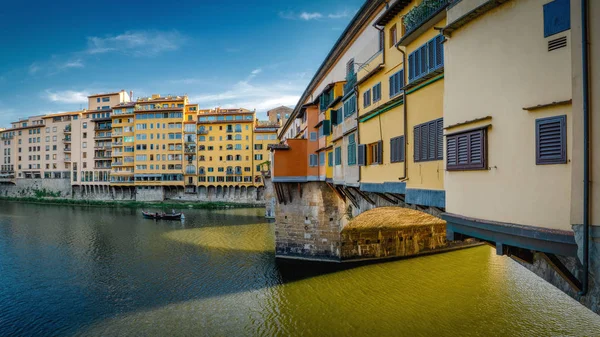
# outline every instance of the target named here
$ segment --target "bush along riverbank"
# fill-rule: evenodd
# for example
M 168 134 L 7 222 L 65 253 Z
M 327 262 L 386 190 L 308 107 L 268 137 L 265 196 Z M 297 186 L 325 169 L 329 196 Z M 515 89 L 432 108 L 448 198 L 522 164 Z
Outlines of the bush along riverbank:
M 96 207 L 113 207 L 136 208 L 185 209 L 216 209 L 239 208 L 254 208 L 265 207 L 261 204 L 239 203 L 221 202 L 180 202 L 176 201 L 154 202 L 124 201 L 102 201 L 94 200 L 72 199 L 49 198 L 41 197 L 0 197 L 0 201 L 20 202 L 44 204 L 63 205 L 85 206 Z

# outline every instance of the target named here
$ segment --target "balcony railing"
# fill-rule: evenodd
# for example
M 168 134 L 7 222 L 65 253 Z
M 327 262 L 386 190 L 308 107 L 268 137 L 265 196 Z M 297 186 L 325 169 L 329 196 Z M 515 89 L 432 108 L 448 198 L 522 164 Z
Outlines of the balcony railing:
M 72 141 L 71 137 L 65 137 L 64 139 L 63 137 L 63 142 L 64 142 L 68 143 Z
M 345 83 L 343 88 L 344 94 L 344 96 L 350 92 L 353 91 L 355 86 L 357 82 L 357 77 L 355 72 L 351 72 L 353 73 L 348 73 L 346 76 L 346 83 Z
M 66 133 L 70 133 L 72 131 L 71 126 L 66 126 L 68 127 L 65 127 L 63 131 Z
M 208 134 L 208 130 L 204 129 L 199 129 L 198 131 L 197 129 L 197 134 L 204 135 Z
M 123 142 L 114 142 L 113 141 L 112 146 L 122 146 L 123 144 Z
M 122 166 L 123 164 L 123 162 L 121 161 L 115 161 L 110 164 L 114 167 L 117 166 Z
M 422 3 L 416 6 L 406 14 L 403 18 L 403 22 L 405 29 L 405 35 L 410 34 L 424 23 L 426 22 L 443 8 L 449 4 L 453 0 L 424 0 Z
M 186 152 L 184 153 L 195 153 L 197 149 L 195 148 L 197 147 L 191 146 L 186 146 L 184 151 Z
M 69 147 L 65 147 L 64 150 L 64 152 L 71 152 L 72 150 L 73 149 Z
M 96 126 L 94 130 L 97 131 L 110 130 L 113 128 L 110 126 Z

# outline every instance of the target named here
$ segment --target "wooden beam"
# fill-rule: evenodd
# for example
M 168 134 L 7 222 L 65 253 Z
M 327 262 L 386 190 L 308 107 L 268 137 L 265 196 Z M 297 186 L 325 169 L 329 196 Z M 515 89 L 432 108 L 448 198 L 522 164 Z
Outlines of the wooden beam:
M 292 191 L 291 186 L 288 182 L 288 185 L 287 183 L 288 191 L 290 202 L 291 203 L 293 202 Z
M 389 202 L 394 204 L 398 204 L 397 201 L 394 200 L 390 198 L 386 195 L 383 193 L 376 192 L 377 195 L 383 199 Z
M 337 189 L 334 185 L 328 182 L 326 182 L 327 186 L 329 186 L 334 192 L 338 197 L 344 201 L 345 201 L 345 195 L 344 195 L 338 190 Z
M 350 192 L 346 187 L 342 187 L 341 189 L 342 193 L 346 194 L 346 195 L 351 202 L 356 208 L 360 208 L 360 207 L 356 199 Z
M 357 193 L 370 204 L 375 206 L 376 204 L 367 194 L 363 192 L 359 189 L 355 187 L 351 187 L 351 189 L 353 189 Z
M 582 287 L 581 283 L 566 267 L 558 258 L 555 254 L 547 253 L 540 252 L 540 254 L 546 261 L 563 279 L 569 283 L 574 290 L 578 292 L 581 291 L 581 287 Z

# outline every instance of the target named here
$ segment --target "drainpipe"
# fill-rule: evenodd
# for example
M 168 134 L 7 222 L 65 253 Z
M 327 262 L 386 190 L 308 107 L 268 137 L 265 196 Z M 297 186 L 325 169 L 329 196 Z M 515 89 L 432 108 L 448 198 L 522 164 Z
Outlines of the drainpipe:
M 590 201 L 589 194 L 590 177 L 589 176 L 589 142 L 589 98 L 588 94 L 589 86 L 588 72 L 589 74 L 588 55 L 588 0 L 581 0 L 582 39 L 582 69 L 583 91 L 583 140 L 584 152 L 583 163 L 584 167 L 583 178 L 584 182 L 583 199 L 583 262 L 583 273 L 582 288 L 578 295 L 585 296 L 588 291 L 589 265 L 589 220 L 590 216 L 589 201 Z
M 404 135 L 405 139 L 404 146 L 404 153 L 405 157 L 404 164 L 404 176 L 397 178 L 401 181 L 405 181 L 408 180 L 407 173 L 408 160 L 407 155 L 407 141 L 408 143 L 407 132 L 408 129 L 407 124 L 407 99 L 406 90 L 403 89 L 403 107 Z M 402 50 L 398 44 L 395 44 L 396 48 L 402 53 L 403 59 L 404 79 L 404 83 L 408 83 L 407 78 L 406 57 L 406 53 Z

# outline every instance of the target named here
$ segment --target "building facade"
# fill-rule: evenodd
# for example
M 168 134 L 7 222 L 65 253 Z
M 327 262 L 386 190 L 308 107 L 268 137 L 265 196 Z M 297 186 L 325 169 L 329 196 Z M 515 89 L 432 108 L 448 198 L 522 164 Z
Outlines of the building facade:
M 56 196 L 49 181 L 59 184 L 61 196 L 108 200 L 218 200 L 254 203 L 261 202 L 264 188 L 263 173 L 269 171 L 270 164 L 267 147 L 277 142 L 277 131 L 281 123 L 255 120 L 255 111 L 244 109 L 199 109 L 197 104 L 190 104 L 187 96 L 155 95 L 131 101 L 130 95 L 124 91 L 89 96 L 87 110 L 31 117 L 12 124 L 11 128 L 0 131 L 2 162 L 0 180 L 7 196 L 25 196 L 32 193 L 27 179 L 39 180 L 34 190 L 50 190 L 48 196 Z

